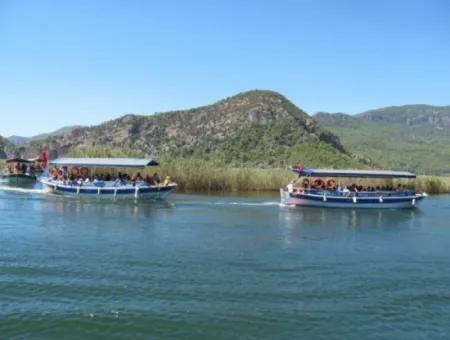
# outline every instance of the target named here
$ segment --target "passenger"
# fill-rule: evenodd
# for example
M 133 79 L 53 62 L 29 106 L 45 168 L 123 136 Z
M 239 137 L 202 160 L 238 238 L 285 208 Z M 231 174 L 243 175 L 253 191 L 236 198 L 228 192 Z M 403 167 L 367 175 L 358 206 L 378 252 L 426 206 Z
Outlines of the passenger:
M 294 182 L 292 179 L 287 186 L 287 190 L 290 194 L 291 193 L 294 191 Z
M 160 184 L 161 181 L 160 178 L 156 172 L 153 174 L 153 179 L 156 184 Z
M 139 171 L 136 175 L 136 176 L 133 177 L 132 182 L 135 183 L 141 181 L 142 181 L 142 177 Z
M 342 193 L 346 196 L 348 196 L 350 193 L 350 191 L 348 187 L 346 186 L 345 185 L 342 191 Z
M 147 185 L 151 186 L 152 184 L 152 178 L 147 174 L 144 180 Z
M 170 184 L 170 176 L 166 176 L 165 180 L 164 181 L 163 185 L 166 186 Z
M 106 176 L 106 181 L 111 181 L 111 174 L 108 173 Z

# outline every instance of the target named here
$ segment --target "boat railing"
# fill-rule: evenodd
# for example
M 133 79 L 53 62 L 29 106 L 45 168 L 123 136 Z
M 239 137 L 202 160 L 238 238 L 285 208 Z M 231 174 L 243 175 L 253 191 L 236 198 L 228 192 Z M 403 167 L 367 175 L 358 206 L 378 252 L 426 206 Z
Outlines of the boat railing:
M 90 182 L 80 181 L 82 182 L 74 181 L 70 181 L 58 180 L 60 179 L 55 180 L 51 178 L 48 178 L 48 183 L 51 183 L 71 187 L 78 187 L 101 188 L 110 188 L 115 187 L 113 188 L 139 187 L 156 187 L 165 186 L 161 183 L 157 184 L 150 184 L 144 181 L 133 182 L 131 181 L 118 181 L 120 180 L 112 181 L 102 181 L 102 180 Z
M 300 189 L 303 193 L 308 194 L 324 196 L 349 197 L 381 197 L 379 196 L 386 197 L 409 197 L 415 195 L 415 191 L 363 191 L 357 192 L 351 191 L 347 192 L 334 190 L 312 189 L 308 189 Z

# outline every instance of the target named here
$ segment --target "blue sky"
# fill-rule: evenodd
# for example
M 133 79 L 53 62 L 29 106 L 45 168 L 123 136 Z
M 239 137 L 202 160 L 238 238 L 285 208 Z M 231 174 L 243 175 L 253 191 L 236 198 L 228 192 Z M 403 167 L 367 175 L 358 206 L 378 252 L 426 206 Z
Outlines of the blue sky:
M 344 1 L 245 0 L 235 1 L 192 0 L 136 1 L 90 1 L 0 0 L 0 134 L 6 136 L 14 134 L 27 136 L 74 124 L 95 124 L 128 113 L 147 114 L 208 104 L 242 91 L 259 88 L 279 91 L 308 113 L 323 111 L 355 113 L 383 106 L 417 103 L 450 105 L 450 0 L 421 1 Z

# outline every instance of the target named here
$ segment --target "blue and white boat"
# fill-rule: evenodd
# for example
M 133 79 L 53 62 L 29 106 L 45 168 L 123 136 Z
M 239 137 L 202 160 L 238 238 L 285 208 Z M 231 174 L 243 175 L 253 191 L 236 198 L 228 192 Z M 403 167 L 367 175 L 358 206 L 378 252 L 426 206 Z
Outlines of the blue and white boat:
M 343 178 L 356 180 L 367 179 L 389 180 L 396 179 L 415 179 L 416 175 L 410 172 L 396 171 L 350 170 L 312 169 L 301 166 L 296 166 L 291 169 L 299 175 L 298 181 L 291 181 L 286 188 L 280 189 L 281 202 L 287 206 L 302 206 L 321 207 L 344 208 L 370 208 L 374 209 L 411 208 L 416 206 L 428 195 L 425 193 L 417 193 L 403 185 L 399 185 L 395 187 L 391 185 L 379 186 L 364 186 L 355 184 L 348 186 L 343 185 L 338 181 Z
M 84 196 L 106 198 L 131 198 L 135 199 L 146 198 L 163 199 L 177 187 L 176 183 L 171 182 L 168 176 L 163 183 L 147 181 L 143 178 L 132 180 L 126 178 L 125 173 L 129 173 L 132 171 L 135 175 L 150 166 L 157 166 L 160 164 L 152 159 L 118 158 L 59 158 L 49 162 L 49 169 L 46 174 L 39 180 L 46 191 L 52 193 L 73 196 Z M 108 173 L 107 180 L 102 177 L 97 179 L 99 173 L 104 173 Z M 118 175 L 122 173 L 122 177 Z

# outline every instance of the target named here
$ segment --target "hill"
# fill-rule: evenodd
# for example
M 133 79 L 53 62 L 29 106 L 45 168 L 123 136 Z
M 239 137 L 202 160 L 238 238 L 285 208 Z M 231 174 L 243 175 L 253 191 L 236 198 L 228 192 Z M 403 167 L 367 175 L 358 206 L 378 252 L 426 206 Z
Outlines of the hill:
M 8 139 L 1 136 L 0 137 L 0 159 L 3 159 L 8 158 L 9 155 L 13 155 L 16 152 L 15 147 Z
M 450 106 L 410 105 L 389 107 L 367 111 L 353 116 L 341 113 L 317 113 L 314 117 L 320 125 L 338 135 L 345 148 L 356 155 L 362 157 L 368 157 L 376 167 L 395 169 L 405 169 L 428 174 L 450 174 Z
M 220 101 L 214 104 L 197 108 L 150 115 L 128 115 L 104 123 L 97 126 L 77 128 L 66 134 L 51 137 L 46 143 L 60 155 L 71 154 L 79 155 L 108 154 L 152 155 L 156 157 L 166 156 L 170 157 L 199 159 L 235 166 L 285 166 L 301 160 L 311 166 L 361 167 L 363 165 L 348 153 L 335 135 L 322 128 L 308 115 L 280 94 L 269 91 L 249 91 Z M 35 151 L 43 146 L 43 141 L 34 141 L 27 144 L 28 150 Z

